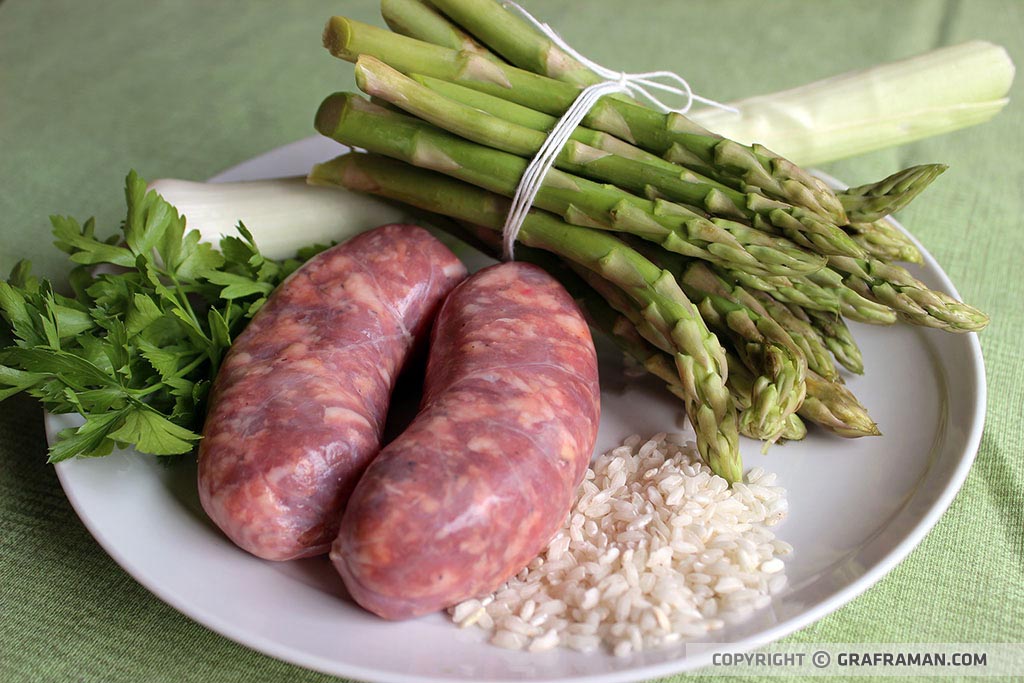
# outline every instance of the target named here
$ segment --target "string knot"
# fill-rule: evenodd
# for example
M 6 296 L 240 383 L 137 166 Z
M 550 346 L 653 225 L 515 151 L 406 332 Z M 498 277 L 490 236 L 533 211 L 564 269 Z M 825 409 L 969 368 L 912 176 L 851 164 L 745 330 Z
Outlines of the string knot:
M 678 74 L 668 71 L 656 71 L 633 73 L 612 70 L 590 60 L 570 46 L 547 24 L 539 21 L 517 3 L 509 1 L 503 5 L 515 12 L 569 55 L 604 80 L 582 89 L 576 99 L 551 130 L 547 138 L 524 172 L 514 195 L 503 229 L 504 259 L 514 260 L 514 245 L 523 224 L 548 172 L 555 163 L 559 154 L 587 114 L 603 96 L 614 93 L 625 93 L 637 100 L 645 102 L 662 113 L 687 113 L 695 102 L 737 113 L 735 108 L 694 94 L 688 82 Z M 674 108 L 664 103 L 654 92 L 670 94 L 683 98 L 683 106 Z

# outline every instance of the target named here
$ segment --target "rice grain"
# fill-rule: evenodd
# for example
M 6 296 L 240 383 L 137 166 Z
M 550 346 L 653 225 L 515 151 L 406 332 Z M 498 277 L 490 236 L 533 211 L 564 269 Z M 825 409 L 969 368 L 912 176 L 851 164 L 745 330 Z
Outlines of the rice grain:
M 708 634 L 766 607 L 787 584 L 782 556 L 792 552 L 792 545 L 776 539 L 770 528 L 783 520 L 789 510 L 784 490 L 776 485 L 776 475 L 757 466 L 731 487 L 701 462 L 692 442 L 683 435 L 659 434 L 645 441 L 638 435 L 629 436 L 621 446 L 596 458 L 587 472 L 567 521 L 540 555 L 492 595 L 463 602 L 448 609 L 455 623 L 462 627 L 475 626 L 490 632 L 490 642 L 500 647 L 538 652 L 562 646 L 586 653 L 602 647 L 620 657 Z

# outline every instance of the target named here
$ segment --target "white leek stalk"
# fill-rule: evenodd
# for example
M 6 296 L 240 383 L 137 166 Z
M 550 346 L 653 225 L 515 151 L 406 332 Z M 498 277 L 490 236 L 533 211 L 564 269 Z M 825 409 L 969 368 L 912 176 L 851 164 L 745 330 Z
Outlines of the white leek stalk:
M 374 197 L 337 188 L 307 186 L 304 176 L 244 182 L 220 183 L 207 183 L 173 179 L 159 179 L 148 186 L 160 194 L 186 217 L 188 228 L 198 230 L 204 241 L 215 243 L 224 235 L 237 235 L 236 226 L 240 220 L 249 229 L 262 253 L 269 258 L 279 259 L 294 256 L 297 249 L 315 244 L 328 244 L 334 241 L 342 241 L 358 233 L 383 224 L 408 220 L 409 214 Z
M 689 116 L 710 130 L 743 143 L 757 142 L 800 165 L 813 165 L 910 142 L 988 121 L 1008 103 L 1006 96 L 1014 76 L 1014 65 L 1004 48 L 984 41 L 971 41 L 894 62 L 843 74 L 780 92 L 747 98 L 729 104 L 740 110 L 740 115 L 717 109 L 702 109 Z

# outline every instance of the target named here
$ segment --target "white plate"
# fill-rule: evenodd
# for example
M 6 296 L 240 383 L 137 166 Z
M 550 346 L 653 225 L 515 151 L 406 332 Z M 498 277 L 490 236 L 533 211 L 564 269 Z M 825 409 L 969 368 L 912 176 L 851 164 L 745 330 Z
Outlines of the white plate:
M 711 650 L 687 656 L 683 647 L 620 658 L 562 651 L 533 654 L 505 651 L 484 643 L 476 630 L 457 630 L 442 613 L 403 623 L 383 622 L 344 599 L 342 584 L 324 558 L 284 563 L 263 562 L 234 547 L 207 519 L 198 504 L 193 462 L 167 468 L 135 453 L 122 453 L 100 459 L 67 461 L 56 466 L 60 481 L 79 516 L 100 544 L 126 571 L 168 604 L 220 634 L 274 657 L 323 672 L 365 680 L 395 682 L 556 680 L 600 682 L 629 681 L 664 676 L 710 663 Z M 734 652 L 770 642 L 822 618 L 873 585 L 912 550 L 946 510 L 965 478 L 979 445 L 985 413 L 985 378 L 977 335 L 957 335 L 901 325 L 890 328 L 855 326 L 868 374 L 848 382 L 878 422 L 885 437 L 850 441 L 815 432 L 804 441 L 777 447 L 763 457 L 756 442 L 742 440 L 746 466 L 762 465 L 775 472 L 789 492 L 790 515 L 777 534 L 796 548 L 787 562 L 789 588 L 746 622 L 714 634 L 715 641 Z M 680 427 L 679 404 L 654 382 L 624 382 L 615 352 L 602 353 L 603 414 L 597 449 L 604 451 L 631 433 L 650 434 Z M 215 180 L 241 180 L 304 173 L 312 163 L 337 155 L 340 147 L 322 139 L 309 139 L 277 149 L 218 175 Z M 932 257 L 922 249 L 926 264 L 915 272 L 929 285 L 955 295 L 955 288 Z M 72 421 L 66 416 L 47 417 L 48 438 Z

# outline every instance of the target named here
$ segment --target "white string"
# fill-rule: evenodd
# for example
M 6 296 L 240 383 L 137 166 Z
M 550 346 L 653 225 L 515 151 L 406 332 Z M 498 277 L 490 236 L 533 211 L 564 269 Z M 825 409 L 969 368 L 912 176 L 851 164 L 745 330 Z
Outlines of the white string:
M 662 113 L 676 112 L 682 114 L 688 112 L 695 101 L 739 114 L 735 108 L 694 94 L 688 82 L 676 73 L 665 71 L 630 73 L 611 70 L 590 60 L 571 47 L 548 25 L 539 21 L 517 3 L 509 1 L 504 3 L 505 7 L 513 10 L 567 53 L 606 81 L 584 88 L 552 129 L 547 138 L 524 172 L 518 185 L 503 227 L 503 247 L 505 260 L 514 260 L 514 246 L 521 228 L 547 173 L 553 166 L 558 156 L 586 115 L 604 95 L 619 92 L 626 93 L 637 99 L 645 101 Z M 686 101 L 681 108 L 671 108 L 659 99 L 651 90 L 659 91 L 683 97 Z M 669 80 L 677 85 L 664 83 L 654 79 Z
M 728 105 L 696 95 L 686 80 L 676 73 L 662 70 L 636 73 L 628 73 L 609 69 L 589 59 L 574 49 L 549 25 L 538 20 L 517 3 L 510 0 L 503 3 L 504 7 L 513 11 L 556 44 L 561 49 L 596 74 L 609 81 L 613 80 L 624 83 L 626 92 L 638 99 L 644 100 L 663 113 L 676 112 L 682 114 L 687 113 L 695 101 L 738 114 L 739 110 Z M 671 108 L 655 96 L 650 90 L 658 90 L 685 98 L 685 104 L 678 108 Z M 674 82 L 676 86 L 659 82 L 653 79 L 662 79 Z
M 612 80 L 586 87 L 552 129 L 547 138 L 534 157 L 523 174 L 518 185 L 503 227 L 503 240 L 504 256 L 506 260 L 514 260 L 514 245 L 523 224 L 543 183 L 546 174 L 553 166 L 558 156 L 581 121 L 600 98 L 606 94 L 626 91 L 621 83 Z

